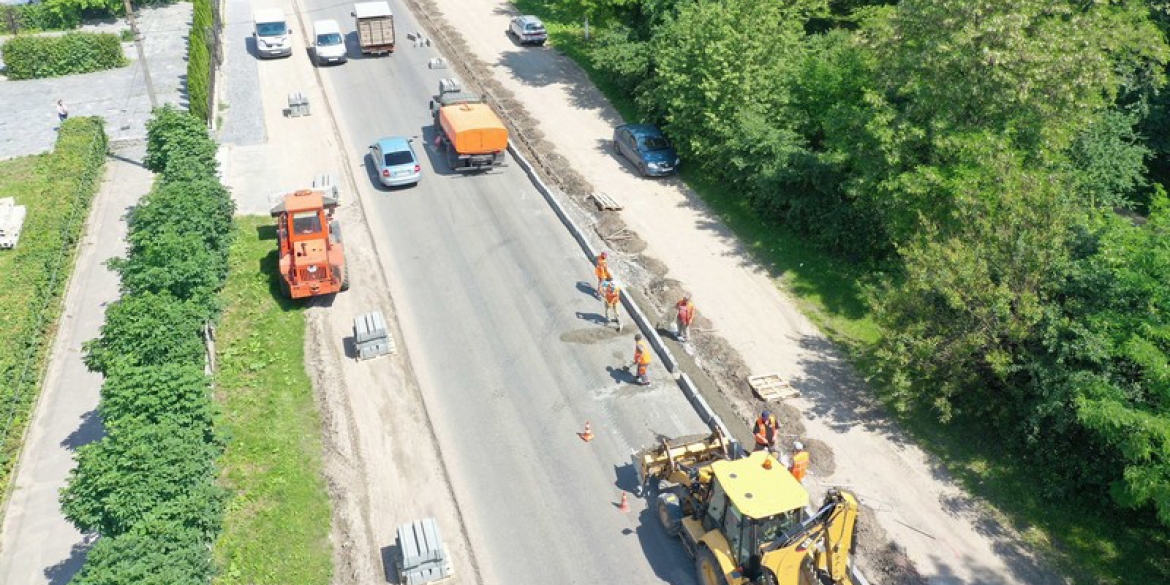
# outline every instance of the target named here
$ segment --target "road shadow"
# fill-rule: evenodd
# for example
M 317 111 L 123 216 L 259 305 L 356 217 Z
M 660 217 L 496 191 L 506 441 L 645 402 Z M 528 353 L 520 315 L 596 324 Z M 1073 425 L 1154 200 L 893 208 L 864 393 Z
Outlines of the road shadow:
M 145 165 L 143 161 L 127 157 L 117 154 L 117 150 L 112 150 L 107 153 L 107 157 L 121 162 L 139 167 L 145 169 Z
M 599 292 L 596 287 L 592 284 L 588 282 L 584 281 L 577 281 L 576 286 L 577 290 L 591 297 L 597 298 Z
M 640 492 L 641 485 L 638 480 L 637 472 L 632 462 L 628 462 L 621 465 L 614 465 L 614 487 L 620 491 L 629 493 L 632 496 Z
M 592 323 L 601 324 L 608 324 L 611 322 L 599 313 L 590 313 L 576 312 L 575 315 L 577 319 L 584 320 Z
M 624 122 L 621 117 L 591 81 L 586 73 L 574 61 L 563 55 L 553 47 L 524 46 L 522 50 L 504 52 L 494 65 L 504 68 L 524 84 L 539 87 L 557 84 L 563 86 L 573 105 L 578 108 L 596 111 L 605 122 L 614 127 Z
M 48 581 L 48 585 L 67 585 L 80 570 L 84 564 L 89 551 L 97 540 L 97 535 L 86 535 L 82 542 L 74 544 L 68 557 L 55 564 L 44 569 L 43 574 Z
M 87 412 L 80 416 L 80 425 L 59 444 L 70 451 L 76 452 L 78 448 L 95 441 L 101 438 L 104 434 L 103 422 L 96 409 Z
M 693 585 L 697 583 L 693 569 L 693 562 L 686 554 L 682 543 L 678 539 L 670 537 L 660 525 L 655 509 L 657 492 L 651 489 L 646 499 L 646 508 L 638 512 L 637 525 L 634 531 L 644 555 L 658 579 L 673 585 Z
M 257 48 L 257 42 L 255 37 L 251 35 L 245 36 L 245 47 L 248 54 L 254 59 L 260 60 L 259 54 Z

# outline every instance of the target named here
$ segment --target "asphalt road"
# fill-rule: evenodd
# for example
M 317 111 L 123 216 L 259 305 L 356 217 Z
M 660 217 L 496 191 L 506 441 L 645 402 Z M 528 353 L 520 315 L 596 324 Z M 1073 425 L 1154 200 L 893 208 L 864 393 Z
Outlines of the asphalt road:
M 598 322 L 602 304 L 592 296 L 592 267 L 517 164 L 484 175 L 451 175 L 428 145 L 434 136 L 427 107 L 439 80 L 452 72 L 426 68 L 435 49 L 412 47 L 405 34 L 418 28 L 403 5 L 393 1 L 401 49 L 392 57 L 358 59 L 352 32 L 349 36 L 351 62 L 319 71 L 337 119 L 398 311 L 404 335 L 485 583 L 693 583 L 691 564 L 676 541 L 669 540 L 637 499 L 629 515 L 617 511 L 621 491 L 636 487 L 630 453 L 665 436 L 703 433 L 705 427 L 660 366 L 652 372 L 653 386 L 633 386 L 623 367 L 632 357 L 632 327 L 612 335 Z M 384 135 L 413 135 L 420 156 L 428 159 L 420 186 L 402 190 L 378 189 L 366 167 L 365 151 L 372 141 Z M 301 3 L 303 26 L 310 29 L 312 19 L 333 18 L 352 30 L 349 6 L 313 0 Z M 585 444 L 577 436 L 588 419 L 598 439 Z

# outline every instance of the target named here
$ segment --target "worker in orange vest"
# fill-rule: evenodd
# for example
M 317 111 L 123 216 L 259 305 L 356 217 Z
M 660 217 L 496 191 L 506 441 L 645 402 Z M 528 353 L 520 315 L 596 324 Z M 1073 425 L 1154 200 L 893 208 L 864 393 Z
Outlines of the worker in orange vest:
M 793 444 L 790 466 L 789 464 L 789 470 L 798 481 L 803 481 L 808 468 L 810 457 L 809 453 L 805 450 L 803 444 L 798 441 Z
M 676 305 L 677 315 L 676 321 L 677 321 L 678 340 L 686 343 L 689 339 L 689 329 L 693 321 L 695 314 L 695 307 L 691 300 L 690 294 L 686 294 Z
M 638 383 L 642 385 L 649 385 L 648 372 L 648 367 L 651 362 L 651 354 L 649 349 L 641 334 L 635 334 L 635 341 L 634 366 L 636 369 L 636 378 Z
M 602 285 L 603 294 L 607 324 L 612 320 L 617 326 L 617 331 L 622 331 L 622 324 L 620 318 L 620 290 L 616 283 L 612 280 L 606 280 Z
M 775 442 L 778 430 L 778 424 L 776 418 L 767 410 L 762 411 L 753 428 L 753 432 L 756 445 L 755 450 L 758 451 L 771 449 Z
M 602 285 L 605 281 L 613 279 L 608 264 L 608 256 L 607 252 L 603 252 L 595 259 L 595 274 L 597 278 L 596 295 L 598 299 L 602 298 Z

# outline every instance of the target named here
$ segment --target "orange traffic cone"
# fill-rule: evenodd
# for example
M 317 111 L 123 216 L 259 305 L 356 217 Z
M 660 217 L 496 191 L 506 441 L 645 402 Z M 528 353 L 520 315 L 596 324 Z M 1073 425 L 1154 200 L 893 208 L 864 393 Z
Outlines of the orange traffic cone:
M 630 507 L 628 501 L 626 492 L 622 492 L 621 497 L 620 503 L 618 507 L 619 511 L 625 513 L 630 511 Z
M 591 430 L 591 425 L 589 421 L 586 421 L 585 426 L 584 432 L 579 434 L 581 439 L 586 442 L 593 440 L 594 436 Z

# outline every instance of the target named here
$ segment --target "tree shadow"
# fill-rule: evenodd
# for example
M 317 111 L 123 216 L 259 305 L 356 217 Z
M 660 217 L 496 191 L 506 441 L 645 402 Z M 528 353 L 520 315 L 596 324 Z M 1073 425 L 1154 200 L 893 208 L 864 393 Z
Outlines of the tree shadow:
M 67 585 L 80 570 L 84 564 L 89 551 L 97 540 L 97 535 L 86 535 L 82 541 L 73 545 L 69 557 L 43 570 L 43 574 L 48 580 L 48 585 Z
M 101 438 L 104 434 L 104 430 L 103 423 L 96 409 L 87 412 L 80 416 L 80 425 L 59 444 L 70 451 L 76 452 L 78 448 Z

